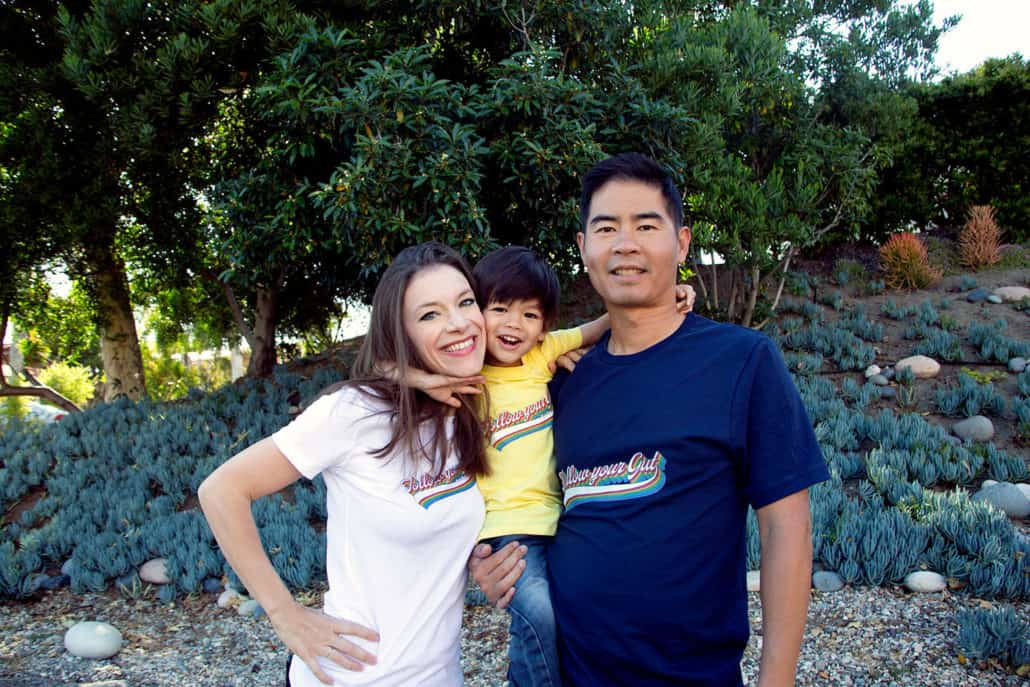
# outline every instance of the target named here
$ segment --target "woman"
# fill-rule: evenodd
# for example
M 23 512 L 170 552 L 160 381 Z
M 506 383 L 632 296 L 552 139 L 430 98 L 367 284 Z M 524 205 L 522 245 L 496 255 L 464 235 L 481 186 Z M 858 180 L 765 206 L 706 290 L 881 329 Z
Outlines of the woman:
M 291 424 L 230 459 L 205 480 L 199 492 L 202 508 L 226 557 L 252 595 L 266 611 L 279 637 L 294 654 L 288 676 L 292 687 L 318 685 L 416 685 L 446 687 L 463 684 L 459 640 L 467 561 L 483 521 L 484 506 L 474 481 L 485 465 L 481 411 L 465 402 L 455 409 L 381 376 L 375 362 L 390 363 L 401 380 L 411 366 L 460 379 L 478 376 L 484 360 L 484 322 L 473 295 L 470 269 L 457 253 L 438 243 L 426 243 L 403 250 L 384 273 L 373 300 L 370 331 L 363 344 L 350 381 L 319 398 Z M 327 489 L 327 573 L 329 585 L 323 613 L 296 603 L 264 552 L 250 509 L 252 501 L 284 488 L 302 476 L 310 478 L 322 473 Z

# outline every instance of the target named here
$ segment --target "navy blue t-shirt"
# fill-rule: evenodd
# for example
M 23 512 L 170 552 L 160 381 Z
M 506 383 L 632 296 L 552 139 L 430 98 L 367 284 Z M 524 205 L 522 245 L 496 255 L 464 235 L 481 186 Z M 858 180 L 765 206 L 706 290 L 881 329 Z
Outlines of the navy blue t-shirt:
M 747 505 L 759 508 L 828 478 L 827 469 L 800 397 L 774 344 L 758 332 L 689 314 L 674 335 L 641 352 L 620 357 L 607 353 L 607 336 L 584 357 L 556 395 L 555 444 L 565 508 L 548 555 L 563 677 L 567 687 L 604 685 L 726 687 L 742 685 L 739 663 L 748 638 L 745 556 Z

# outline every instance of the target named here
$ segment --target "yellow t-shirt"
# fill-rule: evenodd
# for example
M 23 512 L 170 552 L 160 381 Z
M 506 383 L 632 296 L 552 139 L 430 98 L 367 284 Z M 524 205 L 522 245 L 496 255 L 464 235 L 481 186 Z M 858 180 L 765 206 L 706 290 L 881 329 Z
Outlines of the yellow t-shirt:
M 476 479 L 486 505 L 486 519 L 479 539 L 511 534 L 554 535 L 561 510 L 561 491 L 555 468 L 552 421 L 553 409 L 546 384 L 553 378 L 547 364 L 563 354 L 582 345 L 582 332 L 578 328 L 547 333 L 543 341 L 523 356 L 522 365 L 513 367 L 484 366 L 483 371 L 489 396 L 490 418 L 487 452 L 490 475 Z

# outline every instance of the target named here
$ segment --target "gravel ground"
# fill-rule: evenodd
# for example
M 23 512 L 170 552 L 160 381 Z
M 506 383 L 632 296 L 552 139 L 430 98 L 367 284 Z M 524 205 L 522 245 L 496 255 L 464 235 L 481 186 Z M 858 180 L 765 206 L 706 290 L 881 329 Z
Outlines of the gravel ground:
M 0 687 L 63 687 L 91 682 L 114 681 L 112 687 L 196 686 L 201 687 L 282 687 L 286 654 L 266 618 L 241 617 L 232 609 L 218 609 L 212 596 L 197 596 L 161 605 L 152 594 L 130 600 L 115 593 L 76 595 L 65 589 L 31 603 L 3 603 L 0 607 Z M 890 588 L 849 588 L 830 594 L 813 593 L 807 632 L 799 665 L 798 686 L 988 687 L 1029 684 L 1011 672 L 992 664 L 960 663 L 955 642 L 957 631 L 955 618 L 958 608 L 984 603 L 970 597 L 950 594 L 917 595 Z M 507 615 L 482 606 L 466 609 L 462 640 L 464 671 L 468 687 L 505 686 Z M 68 625 L 83 620 L 104 620 L 121 630 L 126 646 L 109 660 L 89 660 L 73 657 L 63 649 L 63 634 Z M 762 638 L 758 594 L 750 594 L 752 636 L 743 663 L 745 681 L 754 680 Z M 1030 621 L 1030 602 L 1016 605 L 1021 616 Z

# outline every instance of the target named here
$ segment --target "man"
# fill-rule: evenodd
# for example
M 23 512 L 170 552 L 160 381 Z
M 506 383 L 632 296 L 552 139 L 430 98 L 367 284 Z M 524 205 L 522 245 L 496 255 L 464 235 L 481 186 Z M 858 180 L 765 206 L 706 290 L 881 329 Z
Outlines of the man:
M 577 242 L 592 283 L 604 301 L 611 318 L 611 332 L 581 362 L 561 390 L 555 415 L 557 464 L 564 493 L 564 509 L 548 559 L 559 639 L 559 654 L 565 687 L 604 685 L 677 685 L 729 687 L 742 685 L 739 663 L 749 634 L 745 580 L 746 510 L 749 502 L 757 511 L 762 549 L 761 584 L 763 640 L 758 686 L 792 686 L 807 612 L 812 553 L 807 488 L 829 476 L 805 411 L 775 345 L 756 331 L 677 313 L 674 291 L 678 265 L 686 258 L 691 232 L 683 224 L 681 199 L 668 174 L 651 159 L 628 153 L 601 162 L 584 177 Z M 504 606 L 517 591 L 521 548 L 513 543 L 491 555 L 487 546 L 478 546 L 469 567 L 489 598 Z

